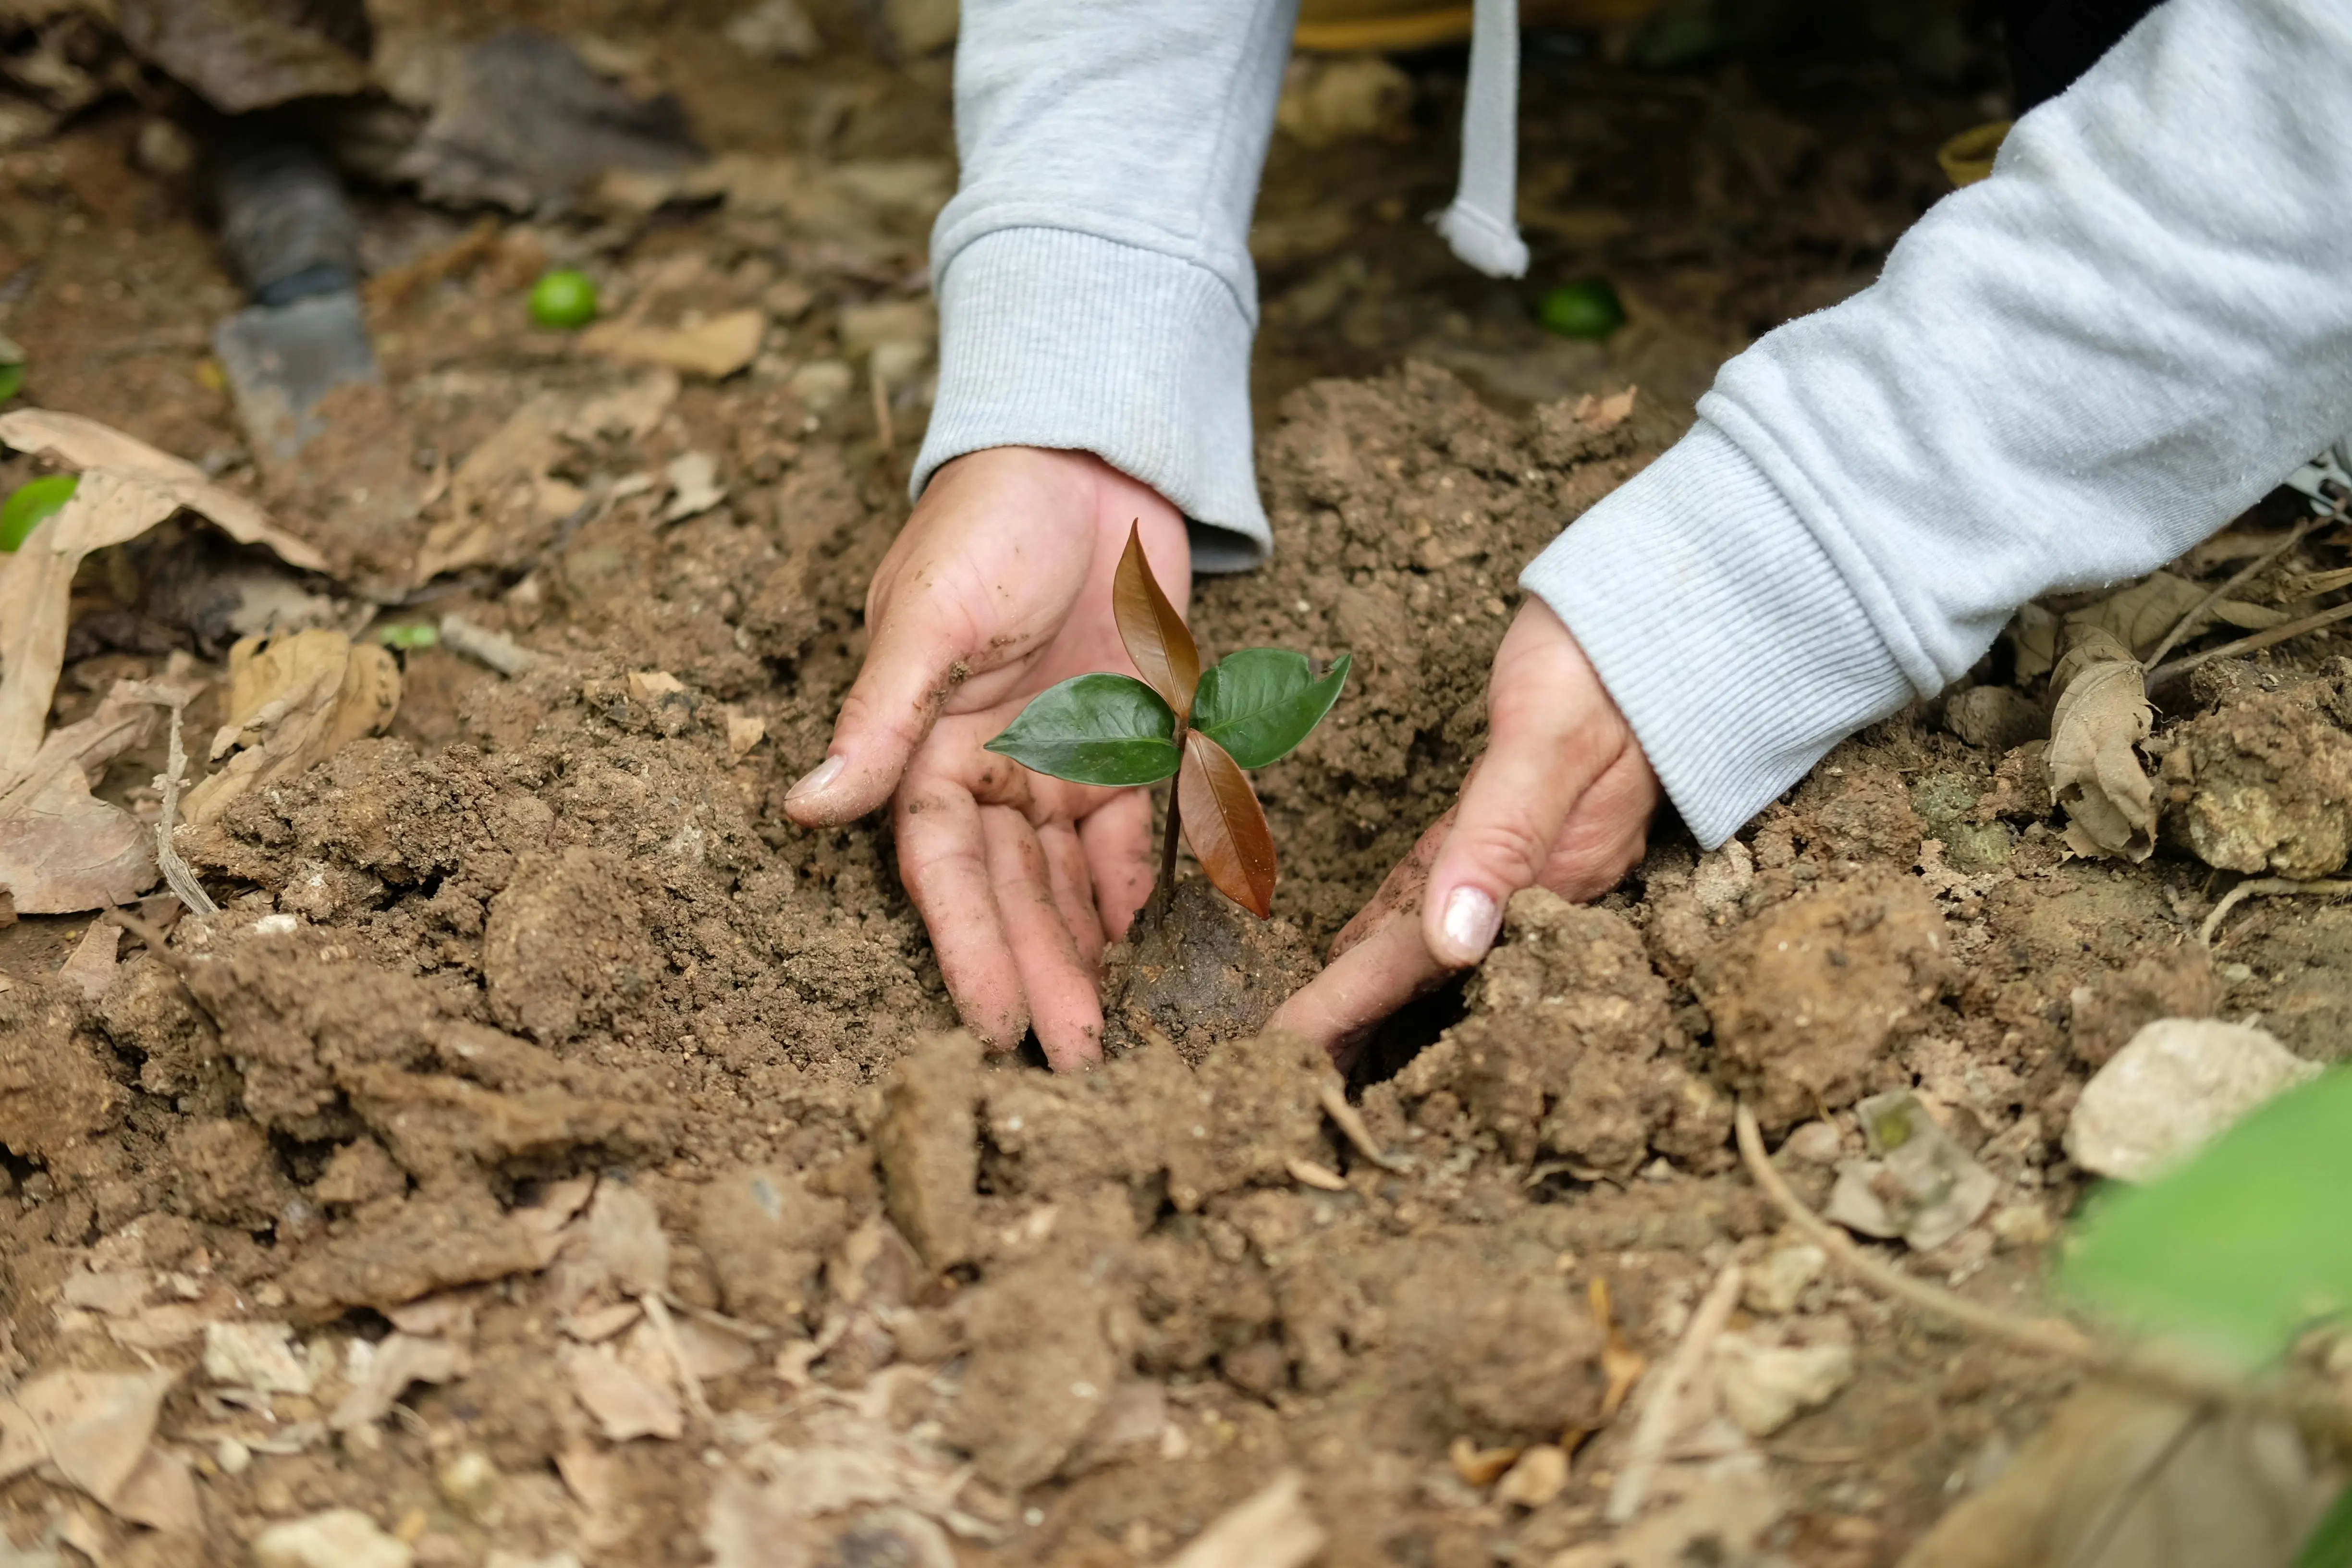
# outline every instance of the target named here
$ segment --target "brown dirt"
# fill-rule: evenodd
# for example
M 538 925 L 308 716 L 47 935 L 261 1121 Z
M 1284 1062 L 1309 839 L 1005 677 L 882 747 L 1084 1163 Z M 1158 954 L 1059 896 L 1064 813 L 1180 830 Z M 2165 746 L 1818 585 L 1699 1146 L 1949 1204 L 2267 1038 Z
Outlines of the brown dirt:
M 464 611 L 544 656 L 511 680 L 438 648 L 407 653 L 398 721 L 294 782 L 257 789 L 185 846 L 226 912 L 131 954 L 96 1000 L 55 975 L 87 918 L 0 928 L 0 1268 L 8 1373 L 159 1363 L 181 1373 L 158 1432 L 195 1474 L 202 1528 L 166 1535 L 83 1514 L 125 1563 L 237 1562 L 271 1521 L 356 1506 L 436 1564 L 570 1551 L 588 1564 L 702 1563 L 818 1452 L 899 1467 L 812 1537 L 812 1562 L 916 1561 L 947 1518 L 959 1563 L 1103 1567 L 1159 1562 L 1286 1466 L 1301 1470 L 1333 1564 L 1534 1564 L 1591 1540 L 1627 1443 L 1593 1286 L 1633 1351 L 1662 1362 L 1717 1272 L 1787 1250 L 1727 1145 L 1732 1095 L 1796 1136 L 1783 1163 L 1812 1200 L 1863 1143 L 1851 1108 L 1869 1092 L 1913 1088 L 1999 1181 L 1998 1215 L 1914 1264 L 1989 1301 L 2016 1301 L 2080 1184 L 2058 1142 L 2083 1079 L 2149 1016 L 2252 1010 L 2306 1055 L 2338 1051 L 2352 989 L 2352 913 L 2293 899 L 2241 909 L 2210 962 L 2192 933 L 2220 889 L 2176 850 L 2138 868 L 2066 859 L 2033 742 L 1914 710 L 1849 742 L 1730 847 L 1703 857 L 1671 826 L 1627 886 L 1589 909 L 1523 895 L 1483 971 L 1383 1042 L 1403 1070 L 1359 1089 L 1376 1163 L 1326 1118 L 1327 1065 L 1254 1031 L 1453 792 L 1483 741 L 1482 683 L 1528 554 L 1671 439 L 1708 364 L 1771 319 L 1837 297 L 1930 193 L 1926 128 L 1968 105 L 1909 106 L 1907 154 L 1839 142 L 1845 109 L 1770 108 L 1739 78 L 1706 102 L 1592 67 L 1622 112 L 1539 121 L 1531 163 L 1589 160 L 1588 212 L 1616 202 L 1654 221 L 1541 244 L 1549 268 L 1610 262 L 1636 298 L 1637 327 L 1608 350 L 1546 345 L 1501 292 L 1454 330 L 1444 310 L 1465 283 L 1372 192 L 1443 190 L 1444 140 L 1279 153 L 1269 195 L 1264 466 L 1277 563 L 1198 590 L 1202 644 L 1353 652 L 1360 674 L 1330 723 L 1259 782 L 1285 861 L 1275 922 L 1257 927 L 1186 882 L 1178 927 L 1113 955 L 1113 1060 L 1082 1079 L 981 1058 L 954 1018 L 877 825 L 804 834 L 779 810 L 858 664 L 863 584 L 899 520 L 909 405 L 887 448 L 863 405 L 806 406 L 778 365 L 684 391 L 651 429 L 562 445 L 555 478 L 604 501 L 501 535 L 502 556 L 380 620 Z M 134 123 L 105 117 L 0 161 L 0 280 L 41 268 L 3 325 L 35 354 L 37 395 L 254 480 L 190 325 L 235 303 L 184 195 L 125 167 Z M 1768 1546 L 1807 1568 L 1883 1565 L 2023 1441 L 2063 1375 L 1922 1321 L 1831 1276 L 1744 1308 L 1765 1333 L 1855 1347 L 1844 1392 L 1756 1446 L 1784 1510 Z M 2275 870 L 2340 859 L 2346 785 L 2289 763 L 2347 748 L 2341 682 L 2304 652 L 2201 676 L 2162 765 L 2190 846 L 2222 831 Z M 376 327 L 419 474 L 460 463 L 533 395 L 609 393 L 621 374 L 520 328 L 515 279 L 489 265 L 382 304 Z M 898 214 L 825 251 L 766 218 L 705 210 L 600 232 L 509 226 L 515 249 L 593 252 L 626 291 L 681 256 L 704 262 L 670 306 L 718 311 L 798 276 L 818 301 L 772 351 L 795 363 L 832 356 L 840 309 L 904 293 L 921 223 Z M 942 71 L 862 65 L 827 99 L 814 69 L 759 76 L 685 22 L 640 39 L 669 72 L 709 71 L 714 142 L 772 143 L 752 91 L 800 93 L 833 155 L 888 156 L 937 145 Z M 215 568 L 177 535 L 90 569 L 58 718 L 179 651 L 216 678 L 223 633 L 182 605 Z M 205 1321 L 291 1323 L 310 1385 L 252 1395 L 202 1367 Z M 1472 1482 L 1447 1454 L 1580 1442 L 1566 1487 L 1528 1507 Z M 463 1372 L 407 1384 L 391 1420 L 329 1423 L 374 1358 L 413 1353 L 454 1345 Z M 664 489 L 610 491 L 695 450 L 719 456 L 724 503 L 664 526 Z M 612 1441 L 589 1384 L 627 1376 L 670 1402 L 673 1433 Z M 0 1488 L 0 1521 L 22 1542 L 80 1503 L 37 1473 Z M 369 223 L 386 266 L 463 232 L 388 198 Z M 647 1293 L 665 1299 L 712 1415 L 681 1405 Z M 1727 202 L 1758 215 L 1738 262 L 1709 260 L 1706 223 Z M 154 754 L 114 768 L 103 792 L 152 813 Z M 1661 386 L 1612 425 L 1573 395 Z

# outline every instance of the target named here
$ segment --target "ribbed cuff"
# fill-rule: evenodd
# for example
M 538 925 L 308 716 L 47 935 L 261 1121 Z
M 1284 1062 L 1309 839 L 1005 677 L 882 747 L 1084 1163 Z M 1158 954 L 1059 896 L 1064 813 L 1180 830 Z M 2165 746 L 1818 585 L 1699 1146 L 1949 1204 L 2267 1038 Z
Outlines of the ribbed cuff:
M 1265 559 L 1272 538 L 1255 482 L 1248 380 L 1252 325 L 1231 289 L 1211 270 L 1161 254 L 1069 230 L 1026 227 L 993 231 L 956 252 L 938 283 L 942 330 L 939 394 L 909 489 L 918 497 L 938 466 L 971 451 L 1012 445 L 1088 451 L 1157 490 L 1195 522 L 1194 567 L 1204 572 L 1244 570 Z
M 1562 616 L 1633 727 L 1662 784 L 1703 847 L 1717 847 L 1848 734 L 1910 701 L 1915 691 L 1859 601 L 1801 519 L 1758 467 L 1716 426 L 1702 419 L 1674 448 L 1582 516 L 1524 570 L 1519 582 Z

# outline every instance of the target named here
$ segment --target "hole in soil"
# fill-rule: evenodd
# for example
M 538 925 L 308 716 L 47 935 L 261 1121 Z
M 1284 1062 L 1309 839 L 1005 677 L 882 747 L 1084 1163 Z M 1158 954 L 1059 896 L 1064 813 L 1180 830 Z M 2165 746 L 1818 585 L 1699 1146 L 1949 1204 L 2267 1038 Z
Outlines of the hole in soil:
M 1391 1079 L 1445 1030 L 1466 1015 L 1465 989 L 1470 972 L 1465 971 L 1433 991 L 1406 1005 L 1382 1024 L 1360 1054 L 1349 1075 L 1348 1092 L 1352 1099 L 1366 1088 Z

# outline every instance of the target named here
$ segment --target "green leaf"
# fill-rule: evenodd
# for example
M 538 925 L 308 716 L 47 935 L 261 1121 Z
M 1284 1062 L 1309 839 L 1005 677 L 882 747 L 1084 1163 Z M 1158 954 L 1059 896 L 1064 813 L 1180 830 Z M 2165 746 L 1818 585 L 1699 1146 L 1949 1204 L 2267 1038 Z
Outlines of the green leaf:
M 2341 1490 L 2330 1509 L 2302 1546 L 2293 1568 L 2352 1568 L 2352 1486 Z
M 25 383 L 26 367 L 22 362 L 13 363 L 0 363 L 0 402 L 5 402 L 16 396 Z
M 1305 655 L 1269 647 L 1241 649 L 1203 673 L 1194 699 L 1192 726 L 1216 741 L 1244 770 L 1263 767 L 1289 753 L 1321 721 L 1339 697 L 1351 666 L 1351 656 L 1342 655 L 1328 673 L 1318 679 Z
M 986 750 L 1008 756 L 1036 772 L 1076 783 L 1117 787 L 1147 784 L 1175 774 L 1182 756 L 1173 741 L 1174 715 L 1165 701 L 1144 683 L 1124 675 L 1093 673 L 1066 680 L 1034 698 L 1008 728 L 986 745 Z
M 2066 1291 L 2134 1329 L 2189 1339 L 2248 1368 L 2275 1360 L 2308 1325 L 2352 1307 L 2352 1072 L 2336 1069 L 2263 1105 L 2179 1169 L 2146 1185 L 2107 1190 L 2089 1209 L 2059 1279 Z

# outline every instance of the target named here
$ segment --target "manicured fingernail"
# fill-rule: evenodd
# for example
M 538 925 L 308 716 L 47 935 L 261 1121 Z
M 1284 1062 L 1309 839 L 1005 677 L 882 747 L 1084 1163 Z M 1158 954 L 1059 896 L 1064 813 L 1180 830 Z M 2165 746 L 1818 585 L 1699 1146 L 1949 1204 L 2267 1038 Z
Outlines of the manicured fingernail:
M 1494 942 L 1499 930 L 1500 911 L 1495 900 L 1483 890 L 1469 886 L 1456 889 L 1448 898 L 1443 919 L 1443 933 L 1450 952 L 1441 956 L 1465 965 L 1480 961 Z
M 821 794 L 836 781 L 845 770 L 845 763 L 842 757 L 830 756 L 821 765 L 800 779 L 789 791 L 785 798 L 788 802 L 801 800 Z

